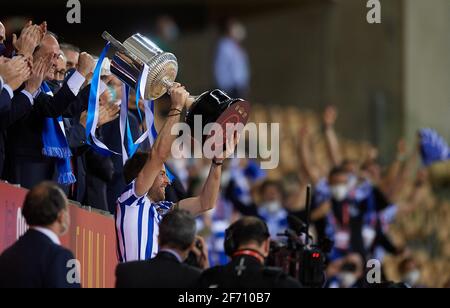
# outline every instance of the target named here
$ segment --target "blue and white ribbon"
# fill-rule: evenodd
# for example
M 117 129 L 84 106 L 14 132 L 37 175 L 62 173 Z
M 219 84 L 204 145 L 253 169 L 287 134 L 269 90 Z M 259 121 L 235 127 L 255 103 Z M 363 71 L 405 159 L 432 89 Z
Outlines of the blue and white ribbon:
M 88 107 L 86 129 L 87 143 L 97 152 L 105 156 L 110 156 L 111 154 L 115 154 L 120 155 L 120 154 L 110 150 L 107 146 L 96 137 L 96 131 L 98 123 L 99 113 L 99 89 L 102 65 L 111 44 L 112 43 L 108 42 L 102 52 L 100 56 L 92 78 Z
M 154 112 L 154 101 L 152 100 L 146 102 L 145 107 L 146 126 L 150 129 L 149 135 L 148 135 L 150 146 L 152 147 L 158 135 L 157 130 L 156 132 L 155 124 L 154 119 L 155 121 Z
M 123 164 L 124 166 L 127 160 L 128 160 L 128 156 L 127 149 L 124 144 L 126 125 L 128 121 L 128 105 L 129 87 L 124 84 L 122 86 L 122 96 L 120 112 L 120 119 L 119 117 L 120 124 L 119 124 L 121 138 L 122 152 Z
M 142 72 L 137 82 L 136 87 L 136 106 L 139 116 L 141 123 L 142 121 L 142 117 L 141 112 L 139 106 L 139 102 L 141 98 L 145 101 L 144 94 L 145 96 L 146 83 L 147 77 L 148 79 L 149 69 L 148 65 L 144 64 L 144 67 Z
M 123 85 L 122 92 L 122 99 L 120 115 L 120 130 L 122 141 L 122 149 L 123 163 L 125 164 L 128 159 L 136 153 L 141 143 L 143 143 L 148 136 L 150 145 L 151 147 L 157 138 L 157 134 L 154 122 L 154 100 L 146 101 L 144 97 L 146 86 L 146 82 L 149 72 L 149 66 L 145 64 L 136 86 L 136 106 L 141 123 L 142 121 L 142 117 L 139 105 L 140 99 L 144 100 L 145 114 L 145 118 L 147 129 L 134 143 L 129 123 L 128 116 L 129 86 Z M 127 144 L 125 147 L 125 134 L 127 137 Z
M 120 129 L 122 149 L 123 163 L 124 165 L 127 160 L 135 154 L 140 144 L 144 141 L 148 134 L 148 130 L 141 135 L 136 142 L 133 141 L 133 137 L 132 135 L 128 117 L 128 101 L 130 88 L 126 85 L 122 85 L 122 98 L 120 114 Z M 127 144 L 125 146 L 125 135 L 127 140 Z
M 147 126 L 147 130 L 148 131 L 144 132 L 134 143 L 128 118 L 128 107 L 129 87 L 123 84 L 122 91 L 122 99 L 120 115 L 120 131 L 121 135 L 122 147 L 123 165 L 131 157 L 136 153 L 141 143 L 150 135 L 153 140 L 153 136 L 150 131 L 155 132 L 154 123 L 154 119 L 153 114 L 147 104 L 153 104 L 153 101 L 145 103 L 145 114 Z M 142 91 L 138 88 L 136 95 L 137 99 L 137 107 L 139 111 L 138 103 L 141 96 Z M 144 71 L 141 78 L 147 78 L 148 74 L 148 66 Z M 125 147 L 125 134 L 127 137 L 127 144 Z M 150 146 L 154 143 L 150 141 Z

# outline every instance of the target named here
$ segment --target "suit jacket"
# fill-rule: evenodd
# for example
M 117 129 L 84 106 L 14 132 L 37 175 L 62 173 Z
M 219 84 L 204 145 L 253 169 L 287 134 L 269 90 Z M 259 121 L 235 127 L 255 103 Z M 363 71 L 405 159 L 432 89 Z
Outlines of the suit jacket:
M 72 161 L 73 171 L 75 176 L 77 180 L 73 189 L 72 190 L 72 186 L 66 187 L 69 198 L 76 201 L 82 203 L 84 200 L 86 188 L 86 167 L 85 154 L 89 149 L 86 136 L 85 129 L 79 122 L 79 117 L 69 119 L 64 119 L 66 131 L 67 140 L 71 149 L 73 156 Z
M 89 86 L 80 91 L 77 97 L 72 93 L 66 82 L 63 86 L 53 97 L 46 94 L 42 93 L 34 100 L 34 104 L 30 110 L 22 117 L 9 127 L 7 131 L 6 158 L 9 170 L 6 170 L 6 179 L 13 183 L 22 184 L 20 178 L 16 178 L 16 168 L 23 162 L 47 163 L 53 165 L 55 164 L 55 160 L 43 156 L 42 151 L 43 146 L 42 139 L 42 134 L 44 123 L 44 119 L 48 117 L 53 118 L 61 116 L 70 117 L 76 116 L 72 113 L 78 112 L 84 108 L 87 102 L 89 94 Z M 47 180 L 51 180 L 47 174 L 36 174 L 36 170 L 34 176 L 37 182 Z
M 78 105 L 80 102 L 70 89 L 66 83 L 53 97 L 46 94 L 42 93 L 36 98 L 34 104 L 29 112 L 22 118 L 11 126 L 8 131 L 8 153 L 10 153 L 15 157 L 30 157 L 39 159 L 43 157 L 42 152 L 43 145 L 42 140 L 42 134 L 45 118 L 54 118 L 64 115 L 72 104 Z M 85 93 L 85 88 L 81 91 Z M 84 95 L 81 93 L 78 95 Z
M 0 178 L 5 178 L 2 177 L 3 165 L 5 157 L 6 151 L 5 145 L 6 135 L 6 130 L 12 125 L 18 121 L 31 111 L 32 106 L 27 96 L 23 93 L 17 92 L 11 101 L 10 107 L 6 110 L 0 113 Z M 7 94 L 8 98 L 9 100 L 9 95 Z M 2 97 L 4 91 L 3 90 Z
M 67 276 L 74 277 L 68 272 L 73 269 L 67 261 L 75 259 L 73 254 L 68 250 L 52 242 L 47 236 L 36 230 L 30 229 L 12 246 L 5 251 L 0 257 L 0 288 L 77 288 L 81 287 L 78 283 L 70 284 L 67 279 Z
M 11 101 L 11 99 L 8 92 L 7 91 L 3 89 L 3 85 L 1 85 L 0 95 L 0 126 L 2 122 L 1 120 L 1 116 L 5 113 L 10 109 Z M 3 130 L 0 129 L 0 178 L 2 178 L 4 159 L 5 159 L 4 142 L 4 134 Z
M 91 147 L 85 154 L 86 168 L 86 188 L 84 204 L 105 211 L 109 211 L 107 200 L 107 186 L 113 178 L 114 170 L 114 166 L 112 161 L 112 157 L 106 157 L 94 151 Z M 104 142 L 103 127 L 100 127 L 96 133 L 97 138 L 103 142 Z M 120 141 L 120 136 L 118 138 Z
M 0 112 L 2 112 L 9 109 L 11 103 L 11 99 L 7 90 L 3 89 L 1 89 L 0 92 Z
M 201 274 L 201 270 L 179 262 L 175 256 L 167 252 L 160 252 L 154 259 L 120 264 L 117 266 L 116 273 L 116 288 L 190 288 L 195 287 Z

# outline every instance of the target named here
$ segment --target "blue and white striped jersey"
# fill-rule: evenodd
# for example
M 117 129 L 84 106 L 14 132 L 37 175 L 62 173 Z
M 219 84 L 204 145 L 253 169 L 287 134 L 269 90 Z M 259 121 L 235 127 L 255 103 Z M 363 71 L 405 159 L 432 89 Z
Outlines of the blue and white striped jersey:
M 158 245 L 159 225 L 163 216 L 169 212 L 174 205 L 172 202 L 164 201 L 153 203 L 146 195 L 140 197 L 135 194 L 135 180 L 125 188 L 123 193 L 118 200 L 116 211 L 115 220 L 118 256 L 120 262 L 127 262 L 139 260 L 146 260 L 155 257 L 158 252 Z

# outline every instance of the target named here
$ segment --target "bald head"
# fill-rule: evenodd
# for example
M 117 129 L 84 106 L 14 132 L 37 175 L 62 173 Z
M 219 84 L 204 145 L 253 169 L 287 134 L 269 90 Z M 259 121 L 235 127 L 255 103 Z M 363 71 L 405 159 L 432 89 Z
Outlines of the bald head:
M 60 47 L 58 41 L 54 35 L 47 33 L 42 40 L 40 44 L 34 54 L 34 62 L 41 58 L 49 57 L 52 65 L 49 71 L 46 76 L 46 80 L 53 79 L 54 74 L 57 64 L 58 58 L 60 54 Z
M 61 44 L 61 49 L 65 54 L 67 61 L 67 65 L 66 69 L 68 70 L 74 68 L 77 66 L 80 53 L 80 51 L 78 47 L 68 44 Z
M 4 26 L 0 21 L 0 43 L 4 43 L 5 37 L 6 39 L 6 31 Z
M 28 225 L 33 226 L 40 226 L 45 227 L 50 226 L 56 223 L 60 217 L 62 212 L 67 210 L 68 201 L 64 193 L 56 184 L 49 182 L 43 182 L 29 191 L 25 199 L 22 212 Z

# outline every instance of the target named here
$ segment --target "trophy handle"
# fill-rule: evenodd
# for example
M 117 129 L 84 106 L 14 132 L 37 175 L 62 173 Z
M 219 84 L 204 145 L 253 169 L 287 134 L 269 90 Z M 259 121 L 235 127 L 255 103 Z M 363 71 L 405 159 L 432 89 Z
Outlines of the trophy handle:
M 126 53 L 127 51 L 121 42 L 116 39 L 110 34 L 106 31 L 104 31 L 102 35 L 103 38 L 108 41 L 113 45 L 121 52 L 122 52 Z
M 141 61 L 135 56 L 129 52 L 128 51 L 121 42 L 116 39 L 110 34 L 106 31 L 104 31 L 101 37 L 108 41 L 120 52 L 128 56 L 139 63 L 141 63 Z
M 187 99 L 186 103 L 186 107 L 189 109 L 192 105 L 197 99 L 200 96 L 189 96 Z M 163 78 L 161 81 L 164 86 L 168 90 L 172 87 L 173 86 L 173 82 L 172 82 L 166 78 Z M 167 91 L 167 93 L 170 97 L 170 92 L 168 91 Z

